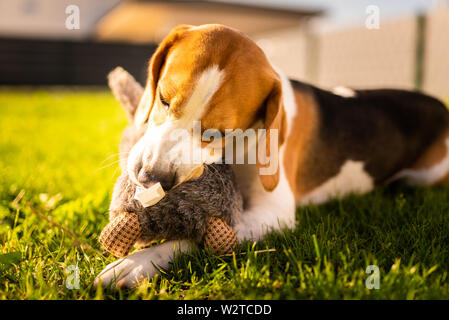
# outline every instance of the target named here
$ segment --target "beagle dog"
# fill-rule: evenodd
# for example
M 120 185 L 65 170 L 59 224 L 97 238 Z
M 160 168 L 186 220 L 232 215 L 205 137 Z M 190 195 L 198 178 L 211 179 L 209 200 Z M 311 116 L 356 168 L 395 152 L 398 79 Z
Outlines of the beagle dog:
M 232 164 L 245 204 L 245 211 L 238 219 L 234 228 L 240 241 L 247 239 L 254 241 L 261 239 L 269 231 L 295 227 L 295 206 L 322 203 L 330 199 L 351 194 L 364 194 L 383 184 L 400 179 L 414 185 L 430 185 L 449 183 L 449 114 L 442 102 L 420 93 L 398 90 L 353 90 L 341 87 L 329 92 L 304 83 L 289 79 L 269 62 L 263 51 L 250 39 L 239 31 L 217 24 L 197 26 L 182 25 L 174 28 L 158 47 L 149 63 L 148 78 L 143 96 L 133 117 L 135 127 L 142 131 L 142 135 L 129 154 L 126 167 L 130 177 L 137 185 L 144 186 L 158 180 L 166 190 L 178 184 L 201 175 L 203 164 L 217 161 L 212 152 L 206 152 L 207 156 L 197 162 L 180 161 L 181 157 L 195 149 L 203 151 L 208 147 L 205 140 L 188 147 L 183 139 L 172 139 L 174 134 L 182 130 L 192 137 L 195 133 L 194 123 L 200 123 L 200 132 L 212 129 L 225 134 L 227 130 L 265 129 L 264 141 L 268 150 L 275 144 L 279 156 L 275 171 L 267 175 L 259 173 L 267 164 L 263 156 L 258 156 L 255 163 Z M 153 277 L 158 271 L 158 267 L 167 268 L 175 253 L 190 250 L 188 241 L 168 241 L 158 246 L 147 248 L 110 264 L 97 278 L 104 286 L 116 280 L 118 285 L 130 287 L 141 279 Z M 258 135 L 255 141 L 247 142 L 245 153 L 261 144 Z

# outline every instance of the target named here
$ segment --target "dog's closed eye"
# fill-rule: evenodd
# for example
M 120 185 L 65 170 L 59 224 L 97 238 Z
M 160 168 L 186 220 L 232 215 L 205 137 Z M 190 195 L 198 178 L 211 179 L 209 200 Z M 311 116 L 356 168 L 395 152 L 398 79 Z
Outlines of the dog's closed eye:
M 168 110 L 170 107 L 170 103 L 168 102 L 167 101 L 163 96 L 161 92 L 159 92 L 159 97 L 160 101 L 164 107 Z

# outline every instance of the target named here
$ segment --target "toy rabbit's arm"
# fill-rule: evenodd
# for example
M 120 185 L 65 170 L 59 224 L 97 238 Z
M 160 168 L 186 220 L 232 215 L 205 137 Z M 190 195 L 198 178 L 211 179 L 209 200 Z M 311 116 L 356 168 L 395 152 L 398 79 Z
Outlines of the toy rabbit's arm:
M 106 250 L 116 257 L 126 257 L 141 234 L 141 230 L 138 216 L 134 213 L 130 213 L 126 212 L 121 214 L 112 220 L 102 231 L 99 238 L 99 241 Z

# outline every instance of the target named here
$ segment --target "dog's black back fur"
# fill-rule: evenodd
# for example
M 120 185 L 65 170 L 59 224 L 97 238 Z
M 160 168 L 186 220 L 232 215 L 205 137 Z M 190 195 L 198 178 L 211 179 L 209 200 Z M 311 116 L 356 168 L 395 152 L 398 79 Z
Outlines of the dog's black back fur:
M 449 113 L 443 103 L 433 98 L 418 92 L 388 89 L 372 90 L 355 90 L 355 97 L 343 97 L 297 81 L 292 81 L 293 87 L 299 90 L 307 90 L 312 93 L 316 100 L 318 119 L 318 128 L 317 133 L 310 144 L 309 156 L 306 164 L 308 180 L 319 184 L 336 175 L 346 160 L 363 161 L 365 165 L 365 170 L 373 177 L 376 184 L 380 184 L 390 178 L 400 170 L 411 167 L 433 142 L 446 133 L 449 127 Z

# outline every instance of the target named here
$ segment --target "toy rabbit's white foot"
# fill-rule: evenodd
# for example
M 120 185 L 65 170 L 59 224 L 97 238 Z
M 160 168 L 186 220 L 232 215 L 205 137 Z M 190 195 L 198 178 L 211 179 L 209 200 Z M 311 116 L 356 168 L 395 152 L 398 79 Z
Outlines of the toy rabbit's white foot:
M 159 269 L 167 269 L 175 254 L 187 252 L 192 245 L 189 241 L 182 241 L 168 241 L 156 246 L 144 249 L 112 263 L 107 266 L 96 278 L 94 284 L 96 286 L 100 284 L 104 287 L 111 285 L 118 287 L 125 287 L 129 288 L 136 285 L 139 282 L 145 279 L 150 279 L 159 273 Z

